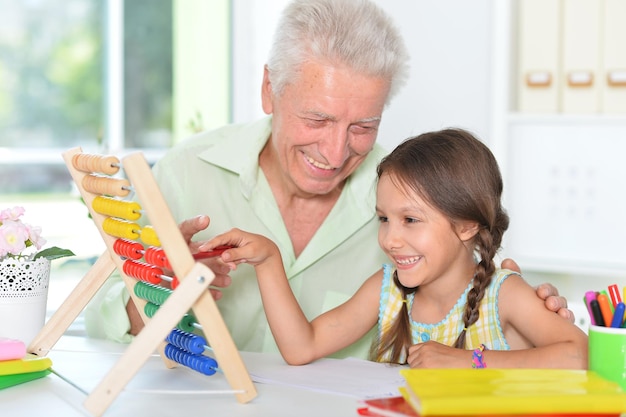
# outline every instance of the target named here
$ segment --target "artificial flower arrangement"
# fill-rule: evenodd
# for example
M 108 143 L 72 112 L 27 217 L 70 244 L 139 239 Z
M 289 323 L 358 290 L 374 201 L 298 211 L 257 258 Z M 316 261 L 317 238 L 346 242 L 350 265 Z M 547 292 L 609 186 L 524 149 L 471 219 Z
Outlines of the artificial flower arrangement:
M 23 222 L 21 218 L 25 211 L 24 207 L 16 206 L 12 208 L 0 211 L 0 261 L 7 259 L 14 259 L 22 261 L 33 261 L 41 257 L 51 260 L 75 255 L 72 251 L 56 247 L 52 247 L 42 250 L 40 249 L 48 242 L 41 235 L 41 227 L 31 225 Z M 37 251 L 32 251 L 33 247 Z

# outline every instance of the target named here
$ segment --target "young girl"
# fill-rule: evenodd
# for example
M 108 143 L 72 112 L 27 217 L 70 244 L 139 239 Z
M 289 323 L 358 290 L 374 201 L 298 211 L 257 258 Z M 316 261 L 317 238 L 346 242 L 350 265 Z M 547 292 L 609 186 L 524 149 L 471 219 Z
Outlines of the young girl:
M 281 256 L 275 244 L 265 237 L 234 229 L 209 241 L 202 250 L 225 244 L 237 246 L 220 255 L 234 270 L 240 262 L 254 265 L 267 318 L 281 354 L 289 364 L 304 364 L 331 354 L 355 342 L 378 323 L 379 338 L 372 350 L 372 360 L 408 364 L 412 367 L 476 367 L 587 368 L 587 339 L 585 334 L 573 324 L 544 308 L 534 289 L 517 274 L 508 270 L 497 270 L 493 260 L 510 220 L 501 205 L 502 181 L 496 160 L 487 147 L 467 132 L 459 129 L 448 129 L 411 138 L 400 145 L 379 164 L 376 213 L 380 220 L 379 243 L 392 262 L 368 279 L 350 300 L 310 321 L 303 313 L 292 293 L 284 271 Z M 345 262 L 358 262 L 357 258 Z

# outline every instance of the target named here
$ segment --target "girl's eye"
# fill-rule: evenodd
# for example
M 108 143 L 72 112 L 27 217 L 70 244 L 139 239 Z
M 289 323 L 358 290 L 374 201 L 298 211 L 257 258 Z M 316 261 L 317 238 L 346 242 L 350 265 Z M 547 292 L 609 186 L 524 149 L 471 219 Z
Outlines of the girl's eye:
M 419 221 L 418 219 L 414 218 L 405 218 L 405 221 L 408 223 L 418 223 Z
M 379 222 L 384 223 L 384 222 L 388 222 L 388 218 L 384 216 L 378 216 L 378 218 Z

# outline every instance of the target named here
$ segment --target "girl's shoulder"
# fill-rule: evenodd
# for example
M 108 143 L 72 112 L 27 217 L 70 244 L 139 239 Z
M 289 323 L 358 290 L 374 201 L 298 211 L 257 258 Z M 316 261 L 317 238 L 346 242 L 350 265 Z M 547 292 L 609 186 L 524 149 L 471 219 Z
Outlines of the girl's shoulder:
M 492 285 L 499 300 L 502 302 L 504 301 L 507 305 L 513 305 L 531 300 L 535 300 L 537 298 L 535 290 L 523 277 L 519 272 L 505 269 L 499 269 L 494 275 Z
M 512 276 L 516 276 L 520 278 L 522 278 L 521 274 L 518 272 L 513 270 L 502 268 L 498 268 L 495 272 L 493 278 L 494 279 L 499 281 L 503 281 L 508 278 Z
M 498 291 L 499 289 L 506 280 L 512 281 L 513 280 L 523 280 L 523 278 L 519 272 L 508 269 L 499 268 L 493 273 L 492 280 L 490 286 L 493 290 Z
M 517 288 L 520 283 L 525 283 L 520 273 L 512 270 L 507 269 L 497 268 L 492 277 L 491 283 L 487 289 L 487 293 L 492 297 L 496 297 L 494 298 L 497 299 L 501 298 L 503 291 L 507 291 L 512 288 Z M 502 285 L 507 281 L 507 285 Z

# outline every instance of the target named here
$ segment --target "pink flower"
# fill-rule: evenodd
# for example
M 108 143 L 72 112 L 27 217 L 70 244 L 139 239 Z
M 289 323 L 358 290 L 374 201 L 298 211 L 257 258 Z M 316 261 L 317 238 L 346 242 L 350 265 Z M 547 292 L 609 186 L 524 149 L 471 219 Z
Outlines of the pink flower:
M 32 260 L 42 256 L 50 260 L 68 256 L 73 256 L 74 253 L 66 249 L 54 247 L 39 251 L 47 242 L 41 235 L 41 227 L 28 224 L 22 222 L 21 218 L 25 211 L 23 207 L 18 206 L 0 211 L 0 261 L 10 258 L 22 260 Z
M 27 246 L 26 242 L 29 238 L 28 230 L 22 222 L 11 220 L 4 220 L 0 228 L 0 254 L 5 256 L 8 252 L 13 255 L 20 255 L 21 253 Z
M 32 226 L 28 224 L 24 224 L 25 227 L 28 233 L 28 240 L 31 244 L 35 246 L 38 251 L 45 245 L 47 241 L 41 235 L 41 231 L 42 231 L 41 227 L 37 226 Z M 28 247 L 28 241 L 27 244 Z
M 15 207 L 8 209 L 2 210 L 0 213 L 0 224 L 5 223 L 3 222 L 7 220 L 16 221 L 24 214 L 25 210 L 23 207 L 19 206 L 15 206 Z

